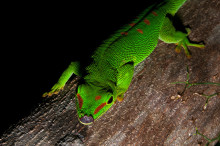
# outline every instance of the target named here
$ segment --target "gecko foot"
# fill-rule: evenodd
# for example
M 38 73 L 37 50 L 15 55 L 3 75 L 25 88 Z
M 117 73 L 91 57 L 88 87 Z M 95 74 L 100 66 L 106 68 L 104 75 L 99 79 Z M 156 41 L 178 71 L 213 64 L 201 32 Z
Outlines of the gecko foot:
M 184 49 L 185 54 L 189 60 L 192 56 L 188 48 L 188 46 L 191 46 L 199 48 L 204 48 L 205 47 L 204 44 L 200 44 L 194 43 L 189 42 L 188 38 L 187 37 L 181 41 L 180 42 L 175 45 L 177 45 L 175 49 L 176 52 L 179 53 L 180 53 L 181 49 L 182 46 Z
M 52 87 L 50 92 L 45 92 L 42 96 L 42 97 L 51 96 L 54 94 L 58 94 L 60 90 L 62 90 L 64 87 L 64 85 L 62 85 L 58 83 L 56 84 Z
M 124 99 L 124 94 L 120 94 L 122 95 L 117 96 L 117 101 L 122 102 Z

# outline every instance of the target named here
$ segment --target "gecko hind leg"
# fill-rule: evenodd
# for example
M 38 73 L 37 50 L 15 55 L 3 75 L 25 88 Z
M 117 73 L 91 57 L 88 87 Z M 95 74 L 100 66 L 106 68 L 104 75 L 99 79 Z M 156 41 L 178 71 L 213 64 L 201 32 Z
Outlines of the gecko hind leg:
M 191 57 L 192 57 L 190 52 L 188 48 L 188 46 L 191 46 L 199 48 L 203 48 L 205 47 L 204 44 L 193 43 L 189 41 L 189 40 L 186 36 L 184 39 L 177 43 L 175 44 L 177 45 L 175 49 L 176 52 L 179 53 L 180 53 L 181 49 L 181 47 L 183 47 L 185 54 L 189 60 Z M 191 30 L 188 28 L 186 28 L 187 34 L 188 35 L 190 34 Z
M 187 37 L 190 33 L 191 32 L 189 28 L 186 28 L 186 33 L 176 30 L 176 29 L 171 21 L 169 17 L 165 17 L 164 22 L 161 29 L 159 36 L 159 39 L 166 43 L 174 43 L 178 46 L 175 49 L 176 52 L 179 53 L 180 53 L 182 47 L 184 48 L 185 56 L 186 54 L 187 58 L 191 58 L 191 54 L 189 50 L 188 51 L 188 46 L 198 47 L 199 48 L 203 48 L 205 47 L 204 44 L 193 43 L 189 41 L 188 37 Z

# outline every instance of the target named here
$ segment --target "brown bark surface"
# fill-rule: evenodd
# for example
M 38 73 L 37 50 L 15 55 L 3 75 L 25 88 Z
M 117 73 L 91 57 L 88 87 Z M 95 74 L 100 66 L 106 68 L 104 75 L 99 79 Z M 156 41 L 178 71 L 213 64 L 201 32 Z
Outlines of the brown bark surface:
M 192 32 L 189 36 L 190 40 L 197 42 L 202 41 L 206 44 L 205 49 L 190 47 L 192 54 L 192 59 L 187 59 L 182 51 L 179 55 L 174 52 L 175 44 L 166 44 L 160 41 L 156 49 L 136 70 L 135 75 L 122 103 L 117 103 L 105 114 L 93 124 L 88 126 L 81 125 L 78 121 L 76 112 L 74 95 L 77 82 L 77 78 L 65 86 L 64 90 L 57 95 L 45 100 L 31 115 L 23 119 L 16 125 L 7 131 L 0 139 L 0 145 L 68 145 L 142 145 L 146 146 L 161 145 L 195 145 L 199 144 L 204 145 L 208 142 L 203 137 L 193 135 L 196 131 L 195 127 L 203 134 L 210 138 L 214 138 L 220 135 L 220 95 L 213 96 L 209 101 L 205 110 L 206 98 L 200 94 L 209 95 L 220 92 L 220 87 L 213 85 L 203 85 L 193 86 L 187 89 L 179 96 L 178 96 L 184 89 L 184 84 L 170 84 L 173 82 L 186 81 L 187 77 L 186 67 L 189 67 L 190 82 L 194 83 L 199 82 L 213 82 L 220 83 L 220 4 L 219 0 L 188 0 L 178 13 L 185 26 L 190 26 Z M 211 143 L 213 146 L 217 141 Z

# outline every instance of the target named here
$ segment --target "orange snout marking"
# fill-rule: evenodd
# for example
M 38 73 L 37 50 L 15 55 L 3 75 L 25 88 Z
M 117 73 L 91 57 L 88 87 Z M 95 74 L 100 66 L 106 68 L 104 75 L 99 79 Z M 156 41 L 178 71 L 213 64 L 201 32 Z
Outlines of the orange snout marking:
M 100 100 L 101 98 L 100 94 L 99 96 L 97 96 L 96 95 L 95 100 Z
M 108 103 L 104 102 L 106 103 L 103 103 L 96 108 L 94 112 L 94 114 L 96 114 Z
M 79 104 L 79 108 L 81 109 L 83 104 L 83 100 L 79 93 L 77 93 L 78 102 Z

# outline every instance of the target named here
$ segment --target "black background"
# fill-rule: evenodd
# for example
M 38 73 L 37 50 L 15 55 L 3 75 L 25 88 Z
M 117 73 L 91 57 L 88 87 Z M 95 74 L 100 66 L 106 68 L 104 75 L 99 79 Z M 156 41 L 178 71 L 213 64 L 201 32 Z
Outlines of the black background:
M 75 60 L 83 56 L 100 45 L 103 40 L 104 40 L 115 31 L 124 25 L 127 24 L 146 8 L 147 4 L 147 0 L 144 4 L 142 0 L 137 0 L 129 3 L 127 1 L 119 3 L 119 1 L 86 2 L 85 1 L 74 3 L 46 2 L 34 2 L 14 3 L 6 4 L 3 14 L 2 23 L 4 26 L 2 27 L 3 37 L 1 47 L 1 58 L 2 85 L 0 106 L 1 116 L 1 134 L 12 125 L 17 123 L 18 121 L 27 116 L 43 101 L 42 94 L 50 89 L 56 82 L 62 73 L 67 67 L 71 61 Z

